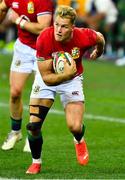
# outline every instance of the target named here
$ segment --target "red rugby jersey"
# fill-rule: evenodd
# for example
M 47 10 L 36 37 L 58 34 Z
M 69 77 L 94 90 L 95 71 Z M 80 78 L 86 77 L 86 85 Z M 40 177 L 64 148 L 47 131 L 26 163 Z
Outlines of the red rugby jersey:
M 43 15 L 46 14 L 52 14 L 53 12 L 53 5 L 52 0 L 5 0 L 6 5 L 10 8 L 11 8 L 20 15 L 24 15 L 28 17 L 29 18 L 31 22 L 37 22 L 37 16 Z M 37 35 L 31 33 L 27 31 L 22 29 L 18 26 L 17 25 L 18 29 L 18 36 L 21 42 L 35 49 L 36 47 L 36 43 Z
M 54 39 L 54 29 L 53 27 L 49 27 L 41 33 L 38 37 L 36 45 L 37 55 L 38 59 L 42 57 L 47 60 L 48 59 L 52 58 L 52 54 L 55 52 L 60 51 L 64 51 L 70 53 L 75 61 L 76 61 L 77 71 L 78 76 L 79 74 L 83 73 L 82 58 L 85 52 L 90 48 L 96 45 L 96 36 L 97 36 L 95 31 L 87 28 L 79 28 L 75 27 L 73 31 L 73 35 L 72 39 L 68 42 L 64 43 L 59 42 Z

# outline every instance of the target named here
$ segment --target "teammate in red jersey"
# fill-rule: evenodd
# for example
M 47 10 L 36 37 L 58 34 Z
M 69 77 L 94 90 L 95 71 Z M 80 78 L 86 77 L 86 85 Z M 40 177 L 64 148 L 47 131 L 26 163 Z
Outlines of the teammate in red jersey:
M 2 148 L 4 150 L 8 150 L 13 148 L 16 142 L 20 140 L 22 137 L 21 131 L 22 115 L 23 110 L 22 97 L 24 86 L 30 75 L 35 69 L 36 55 L 36 41 L 37 37 L 43 29 L 51 25 L 52 21 L 53 6 L 53 2 L 50 0 L 44 1 L 46 0 L 15 0 L 1 0 L 0 7 L 0 21 L 1 23 L 4 18 L 8 10 L 11 9 L 11 13 L 9 15 L 10 20 L 17 25 L 18 33 L 18 37 L 15 43 L 14 49 L 14 53 L 10 71 L 10 114 L 12 127 L 11 125 L 11 131 L 8 136 L 5 142 L 3 143 Z
M 30 99 L 30 121 L 27 125 L 28 133 L 29 133 L 28 138 L 31 150 L 33 161 L 31 165 L 25 173 L 32 174 L 37 174 L 41 169 L 41 155 L 43 140 L 41 132 L 41 128 L 45 118 L 54 101 L 56 93 L 60 94 L 61 101 L 64 107 L 65 112 L 66 116 L 67 125 L 74 138 L 74 142 L 75 146 L 77 159 L 80 165 L 87 165 L 89 159 L 89 155 L 86 143 L 84 137 L 85 127 L 83 124 L 83 117 L 85 110 L 84 96 L 82 84 L 82 75 L 83 71 L 82 62 L 82 58 L 85 52 L 90 48 L 94 48 L 90 56 L 91 59 L 95 59 L 102 55 L 104 49 L 105 41 L 102 34 L 94 31 L 90 29 L 80 28 L 76 28 L 74 25 L 76 17 L 76 13 L 74 9 L 68 6 L 59 6 L 56 10 L 54 18 L 54 27 L 50 27 L 44 30 L 38 37 L 36 46 L 38 62 L 38 70 L 36 74 Z M 68 52 L 72 56 L 72 60 L 71 65 L 65 62 L 64 68 L 64 72 L 59 74 L 54 73 L 53 66 L 53 57 L 55 53 L 61 51 Z

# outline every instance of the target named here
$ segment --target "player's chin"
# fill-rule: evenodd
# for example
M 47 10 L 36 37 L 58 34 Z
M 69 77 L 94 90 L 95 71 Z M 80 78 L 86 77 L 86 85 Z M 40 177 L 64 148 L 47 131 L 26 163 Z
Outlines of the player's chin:
M 60 36 L 56 35 L 55 38 L 56 41 L 62 41 L 62 36 Z

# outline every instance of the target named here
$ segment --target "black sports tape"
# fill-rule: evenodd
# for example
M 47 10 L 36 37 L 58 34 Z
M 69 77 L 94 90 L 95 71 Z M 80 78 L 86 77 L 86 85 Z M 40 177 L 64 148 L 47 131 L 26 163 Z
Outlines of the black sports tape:
M 30 112 L 30 117 L 32 115 L 37 117 L 41 119 L 43 122 L 50 108 L 46 107 L 47 106 L 34 105 L 30 105 L 30 107 L 36 107 L 40 110 L 36 113 L 34 113 Z

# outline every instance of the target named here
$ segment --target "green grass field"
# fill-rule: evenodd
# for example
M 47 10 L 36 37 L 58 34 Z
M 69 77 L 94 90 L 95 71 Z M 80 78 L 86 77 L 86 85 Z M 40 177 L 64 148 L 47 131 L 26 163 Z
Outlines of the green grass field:
M 113 62 L 99 61 L 89 62 L 91 61 L 84 61 L 85 68 L 84 81 L 84 91 L 86 99 L 86 112 L 84 120 L 86 125 L 86 132 L 85 137 L 87 142 L 90 155 L 90 160 L 88 165 L 84 167 L 78 165 L 76 159 L 72 136 L 67 129 L 65 121 L 65 117 L 63 113 L 63 109 L 60 103 L 58 95 L 52 110 L 48 115 L 45 123 L 43 127 L 44 142 L 43 149 L 43 154 L 42 161 L 43 159 L 42 172 L 37 175 L 26 175 L 25 172 L 31 162 L 31 157 L 30 153 L 23 153 L 23 147 L 25 142 L 26 132 L 25 126 L 29 119 L 28 108 L 29 97 L 32 77 L 27 84 L 24 91 L 23 98 L 25 106 L 23 117 L 24 119 L 22 127 L 23 135 L 23 140 L 16 144 L 15 148 L 13 150 L 5 152 L 0 149 L 0 178 L 25 179 L 125 179 L 125 67 L 116 67 Z M 9 68 L 11 61 L 11 56 L 0 55 L 0 146 L 1 146 L 7 134 L 10 130 L 9 111 L 8 103 L 9 99 Z

